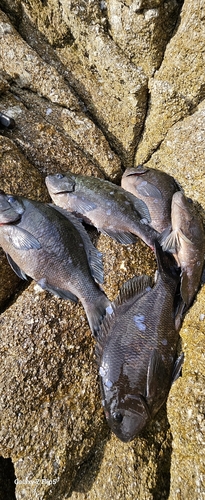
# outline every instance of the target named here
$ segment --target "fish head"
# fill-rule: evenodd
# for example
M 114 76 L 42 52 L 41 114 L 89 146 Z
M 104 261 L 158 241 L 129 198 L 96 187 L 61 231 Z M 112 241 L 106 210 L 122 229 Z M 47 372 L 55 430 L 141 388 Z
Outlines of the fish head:
M 17 197 L 10 195 L 5 194 L 3 190 L 0 190 L 0 224 L 6 224 L 14 222 L 20 219 L 21 216 L 24 211 L 23 203 Z
M 45 182 L 48 190 L 51 197 L 55 197 L 55 195 L 65 194 L 66 193 L 70 193 L 74 191 L 76 182 L 75 181 L 75 175 L 70 173 L 65 174 L 61 173 L 56 173 L 58 174 L 50 175 L 46 176 Z
M 184 241 L 189 244 L 188 246 L 189 248 L 191 242 L 197 243 L 203 242 L 204 237 L 203 226 L 200 217 L 197 212 L 192 199 L 187 198 L 180 190 L 173 195 L 172 204 L 172 226 L 173 230 L 182 232 L 184 236 Z
M 100 382 L 102 398 L 102 403 L 104 410 L 106 419 L 109 426 L 115 435 L 123 442 L 128 442 L 134 439 L 140 432 L 151 418 L 146 399 L 141 393 L 137 394 L 137 391 L 133 392 L 126 377 L 122 377 L 115 382 L 109 379 L 109 371 L 105 374 L 106 370 L 101 366 L 99 371 L 100 375 Z

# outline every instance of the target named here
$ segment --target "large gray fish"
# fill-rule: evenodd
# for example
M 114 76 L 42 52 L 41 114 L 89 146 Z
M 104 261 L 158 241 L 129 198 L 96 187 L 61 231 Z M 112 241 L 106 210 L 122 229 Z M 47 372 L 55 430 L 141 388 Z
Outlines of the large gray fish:
M 166 173 L 157 169 L 147 168 L 145 166 L 139 165 L 138 167 L 126 169 L 121 180 L 121 186 L 126 190 L 145 202 L 149 210 L 151 219 L 150 225 L 156 230 L 161 233 L 166 228 L 171 225 L 171 203 L 173 194 L 180 189 L 173 177 Z
M 172 382 L 178 377 L 181 368 L 182 356 L 176 360 L 176 352 L 179 336 L 175 326 L 175 295 L 180 278 L 178 268 L 174 268 L 175 262 L 172 256 L 163 252 L 160 246 L 156 242 L 156 252 L 158 264 L 158 277 L 155 285 L 151 289 L 152 281 L 148 276 L 135 277 L 124 284 L 117 299 L 112 303 L 113 312 L 110 316 L 106 315 L 101 325 L 97 340 L 96 353 L 98 363 L 103 404 L 106 418 L 109 425 L 118 438 L 125 442 L 132 440 L 144 427 L 147 423 L 157 412 L 167 398 Z
M 205 245 L 205 239 L 203 225 L 201 220 L 195 209 L 194 205 L 191 199 L 185 197 L 183 193 L 179 191 L 173 195 L 171 211 L 172 232 L 167 236 L 166 230 L 161 238 L 162 248 L 175 254 L 175 257 L 181 269 L 181 297 L 188 308 L 190 306 L 198 290 L 202 273 L 204 263 Z
M 148 224 L 150 221 L 149 211 L 145 203 L 126 191 L 122 188 L 108 181 L 97 178 L 67 173 L 65 174 L 48 175 L 46 178 L 46 183 L 50 196 L 55 204 L 82 217 L 86 222 L 93 225 L 100 231 L 110 236 L 117 241 L 123 244 L 129 244 L 136 241 L 136 236 L 138 236 L 151 247 L 158 234 Z
M 29 276 L 35 280 L 43 288 L 63 298 L 75 301 L 79 298 L 84 306 L 91 330 L 95 334 L 107 307 L 111 303 L 100 289 L 94 279 L 100 283 L 103 281 L 103 270 L 101 256 L 92 244 L 88 235 L 79 220 L 72 215 L 60 209 L 35 201 L 15 196 L 7 195 L 0 190 L 0 244 L 7 255 L 8 260 L 12 268 L 20 278 L 25 279 Z

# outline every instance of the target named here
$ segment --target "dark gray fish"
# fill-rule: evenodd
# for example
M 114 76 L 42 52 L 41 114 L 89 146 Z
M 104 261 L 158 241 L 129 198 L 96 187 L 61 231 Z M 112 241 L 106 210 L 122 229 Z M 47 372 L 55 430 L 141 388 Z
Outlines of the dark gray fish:
M 7 115 L 1 112 L 0 113 L 0 125 L 7 128 L 12 129 L 15 127 L 15 120 Z
M 94 279 L 100 284 L 103 280 L 103 271 L 101 255 L 92 244 L 88 235 L 79 220 L 71 214 L 64 215 L 64 211 L 58 210 L 53 206 L 48 205 L 16 196 L 7 195 L 0 191 L 0 244 L 7 255 L 8 260 L 12 268 L 20 278 L 25 279 L 29 276 L 35 280 L 41 287 L 62 298 L 76 301 L 80 299 L 84 307 L 91 330 L 95 334 L 110 302 L 98 286 Z
M 180 189 L 173 177 L 166 173 L 157 169 L 147 168 L 145 166 L 139 165 L 138 167 L 126 169 L 121 180 L 121 186 L 126 190 L 145 202 L 149 210 L 151 219 L 150 225 L 156 230 L 161 233 L 166 228 L 171 225 L 171 203 L 173 194 Z
M 136 236 L 138 236 L 147 244 L 152 248 L 154 241 L 159 234 L 149 226 L 150 218 L 149 211 L 145 203 L 126 191 L 122 188 L 108 181 L 102 179 L 74 174 L 69 172 L 65 174 L 48 175 L 46 178 L 46 183 L 50 196 L 55 204 L 68 210 L 83 218 L 85 222 L 93 225 L 100 231 L 110 236 L 117 241 L 123 244 L 129 244 L 136 241 Z
M 188 308 L 190 306 L 198 290 L 202 273 L 204 263 L 205 245 L 205 236 L 202 221 L 197 213 L 192 200 L 185 197 L 183 193 L 179 191 L 173 195 L 171 213 L 172 232 L 168 236 L 166 230 L 160 239 L 164 250 L 174 253 L 176 259 L 181 269 L 181 297 Z
M 176 361 L 176 352 L 179 335 L 175 328 L 175 296 L 180 277 L 180 271 L 175 266 L 175 260 L 171 255 L 163 252 L 160 245 L 156 242 L 156 253 L 158 264 L 158 278 L 152 289 L 152 281 L 150 277 L 146 276 L 135 277 L 124 284 L 117 299 L 111 304 L 113 311 L 112 315 L 106 315 L 100 328 L 97 339 L 96 354 L 98 363 L 103 404 L 106 418 L 109 425 L 118 438 L 125 442 L 130 441 L 143 429 L 148 422 L 158 411 L 166 399 L 172 383 L 179 375 L 181 369 L 182 357 Z

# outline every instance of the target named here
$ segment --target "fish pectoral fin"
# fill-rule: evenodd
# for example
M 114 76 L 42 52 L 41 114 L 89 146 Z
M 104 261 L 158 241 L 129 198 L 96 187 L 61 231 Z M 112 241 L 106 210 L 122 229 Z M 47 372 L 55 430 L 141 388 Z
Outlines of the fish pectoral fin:
M 186 243 L 193 244 L 191 240 L 186 237 L 183 232 L 179 229 L 180 230 L 171 231 L 170 234 L 166 235 L 167 228 L 166 230 L 161 233 L 159 240 L 160 244 L 162 245 L 162 249 L 171 253 L 175 253 L 180 250 L 181 244 L 181 240 L 185 241 Z
M 114 300 L 113 305 L 118 306 L 126 302 L 135 296 L 136 300 L 138 298 L 143 294 L 149 291 L 152 286 L 152 278 L 149 276 L 143 275 L 141 276 L 135 276 L 124 283 L 123 284 L 120 290 L 118 297 Z
M 52 286 L 47 282 L 45 278 L 43 278 L 38 281 L 38 285 L 41 286 L 42 289 L 47 291 L 58 297 L 66 300 L 70 300 L 76 303 L 77 301 L 78 303 L 78 298 L 71 292 L 70 291 L 61 289 L 57 287 Z
M 37 250 L 41 248 L 41 245 L 37 239 L 30 233 L 28 231 L 17 226 L 9 226 L 8 229 L 7 233 L 7 237 L 10 242 L 16 249 L 21 250 L 26 250 L 37 249 Z
M 184 360 L 184 353 L 182 353 L 176 360 L 174 366 L 172 375 L 172 379 L 171 383 L 173 384 L 175 380 L 177 380 L 181 374 L 182 367 Z
M 167 251 L 171 253 L 175 253 L 176 251 L 176 234 L 173 230 L 172 232 L 171 226 L 168 226 L 160 235 L 158 238 L 158 241 L 162 247 L 163 251 Z
M 155 349 L 154 349 L 151 354 L 148 367 L 147 374 L 146 395 L 146 399 L 153 399 L 155 398 L 157 389 L 159 390 L 161 386 L 161 381 L 165 379 L 166 376 L 167 378 L 166 368 L 161 356 L 161 354 Z
M 27 275 L 21 270 L 17 264 L 16 264 L 8 253 L 6 253 L 7 259 L 10 265 L 13 270 L 17 275 L 20 278 L 26 280 L 28 279 Z
M 115 230 L 105 229 L 101 230 L 101 232 L 106 235 L 107 235 L 116 241 L 121 244 L 127 245 L 135 243 L 137 241 L 137 237 L 131 233 L 127 232 L 113 231 Z
M 76 201 L 76 205 L 74 209 L 72 210 L 83 215 L 86 212 L 88 212 L 96 209 L 98 205 L 90 200 L 86 198 L 86 197 L 82 192 L 82 194 L 79 192 L 75 192 L 70 194 L 70 197 L 73 197 Z
M 138 199 L 135 195 L 133 195 L 134 201 L 133 199 L 134 206 L 136 210 L 140 215 L 142 219 L 146 219 L 148 223 L 151 223 L 151 219 L 149 210 L 146 204 L 143 200 Z
M 145 197 L 148 197 L 156 199 L 162 199 L 162 195 L 160 190 L 153 184 L 149 182 L 143 181 L 140 184 L 135 187 L 136 191 L 141 195 Z

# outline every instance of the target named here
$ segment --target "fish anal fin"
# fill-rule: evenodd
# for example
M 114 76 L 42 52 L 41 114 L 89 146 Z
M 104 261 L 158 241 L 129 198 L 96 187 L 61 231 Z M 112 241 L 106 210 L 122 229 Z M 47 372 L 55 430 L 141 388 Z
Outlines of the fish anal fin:
M 116 241 L 121 244 L 127 245 L 135 243 L 137 241 L 137 237 L 133 234 L 128 232 L 120 232 L 108 229 L 104 229 L 100 231 L 104 234 L 107 235 Z
M 26 280 L 28 279 L 26 275 L 23 270 L 21 270 L 17 264 L 16 264 L 8 253 L 6 253 L 7 259 L 11 267 L 18 277 L 22 279 Z

